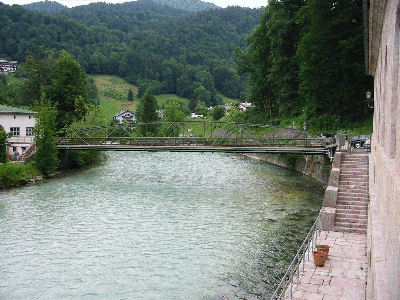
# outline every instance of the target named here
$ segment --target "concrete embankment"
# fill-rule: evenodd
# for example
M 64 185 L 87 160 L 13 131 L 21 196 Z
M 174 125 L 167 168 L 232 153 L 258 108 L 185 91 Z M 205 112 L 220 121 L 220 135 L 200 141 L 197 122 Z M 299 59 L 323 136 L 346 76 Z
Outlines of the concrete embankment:
M 327 187 L 329 180 L 330 173 L 332 165 L 328 157 L 323 156 L 311 155 L 301 155 L 279 154 L 245 154 L 249 157 L 267 162 L 276 165 L 293 170 L 313 178 Z

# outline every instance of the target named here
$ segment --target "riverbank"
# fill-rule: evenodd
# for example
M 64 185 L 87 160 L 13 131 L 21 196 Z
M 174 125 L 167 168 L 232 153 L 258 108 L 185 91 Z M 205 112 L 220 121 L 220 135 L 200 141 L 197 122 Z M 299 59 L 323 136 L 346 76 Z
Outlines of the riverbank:
M 274 154 L 245 154 L 245 155 L 254 159 L 265 161 L 265 162 L 279 166 L 296 171 L 312 178 L 316 180 L 327 187 L 332 166 L 330 159 L 324 156 L 308 155 Z

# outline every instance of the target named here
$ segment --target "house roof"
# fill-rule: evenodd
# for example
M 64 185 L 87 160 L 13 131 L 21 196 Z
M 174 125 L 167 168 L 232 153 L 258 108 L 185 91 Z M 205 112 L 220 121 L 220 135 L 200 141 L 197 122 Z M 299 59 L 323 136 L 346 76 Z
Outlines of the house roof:
M 114 116 L 114 118 L 118 117 L 126 113 L 131 113 L 129 114 L 135 115 L 129 110 L 126 110 L 122 111 Z
M 36 114 L 36 112 L 26 109 L 9 106 L 4 105 L 0 105 L 0 114 Z

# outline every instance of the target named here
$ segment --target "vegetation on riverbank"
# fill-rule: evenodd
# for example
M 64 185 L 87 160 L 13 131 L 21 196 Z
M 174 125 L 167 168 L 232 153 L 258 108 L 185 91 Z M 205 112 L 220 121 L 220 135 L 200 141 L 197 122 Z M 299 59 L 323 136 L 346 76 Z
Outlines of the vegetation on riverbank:
M 30 181 L 34 180 L 41 175 L 33 163 L 20 164 L 18 163 L 9 162 L 0 164 L 0 188 L 4 189 L 7 188 L 20 186 L 26 184 Z

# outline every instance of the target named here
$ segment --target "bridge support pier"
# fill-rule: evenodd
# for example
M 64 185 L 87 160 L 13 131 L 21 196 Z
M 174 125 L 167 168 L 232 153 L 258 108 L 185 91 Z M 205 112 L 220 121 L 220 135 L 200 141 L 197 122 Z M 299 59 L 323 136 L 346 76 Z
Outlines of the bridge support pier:
M 68 150 L 59 150 L 59 154 L 58 156 L 60 160 L 60 165 L 61 169 L 67 169 L 68 165 Z

